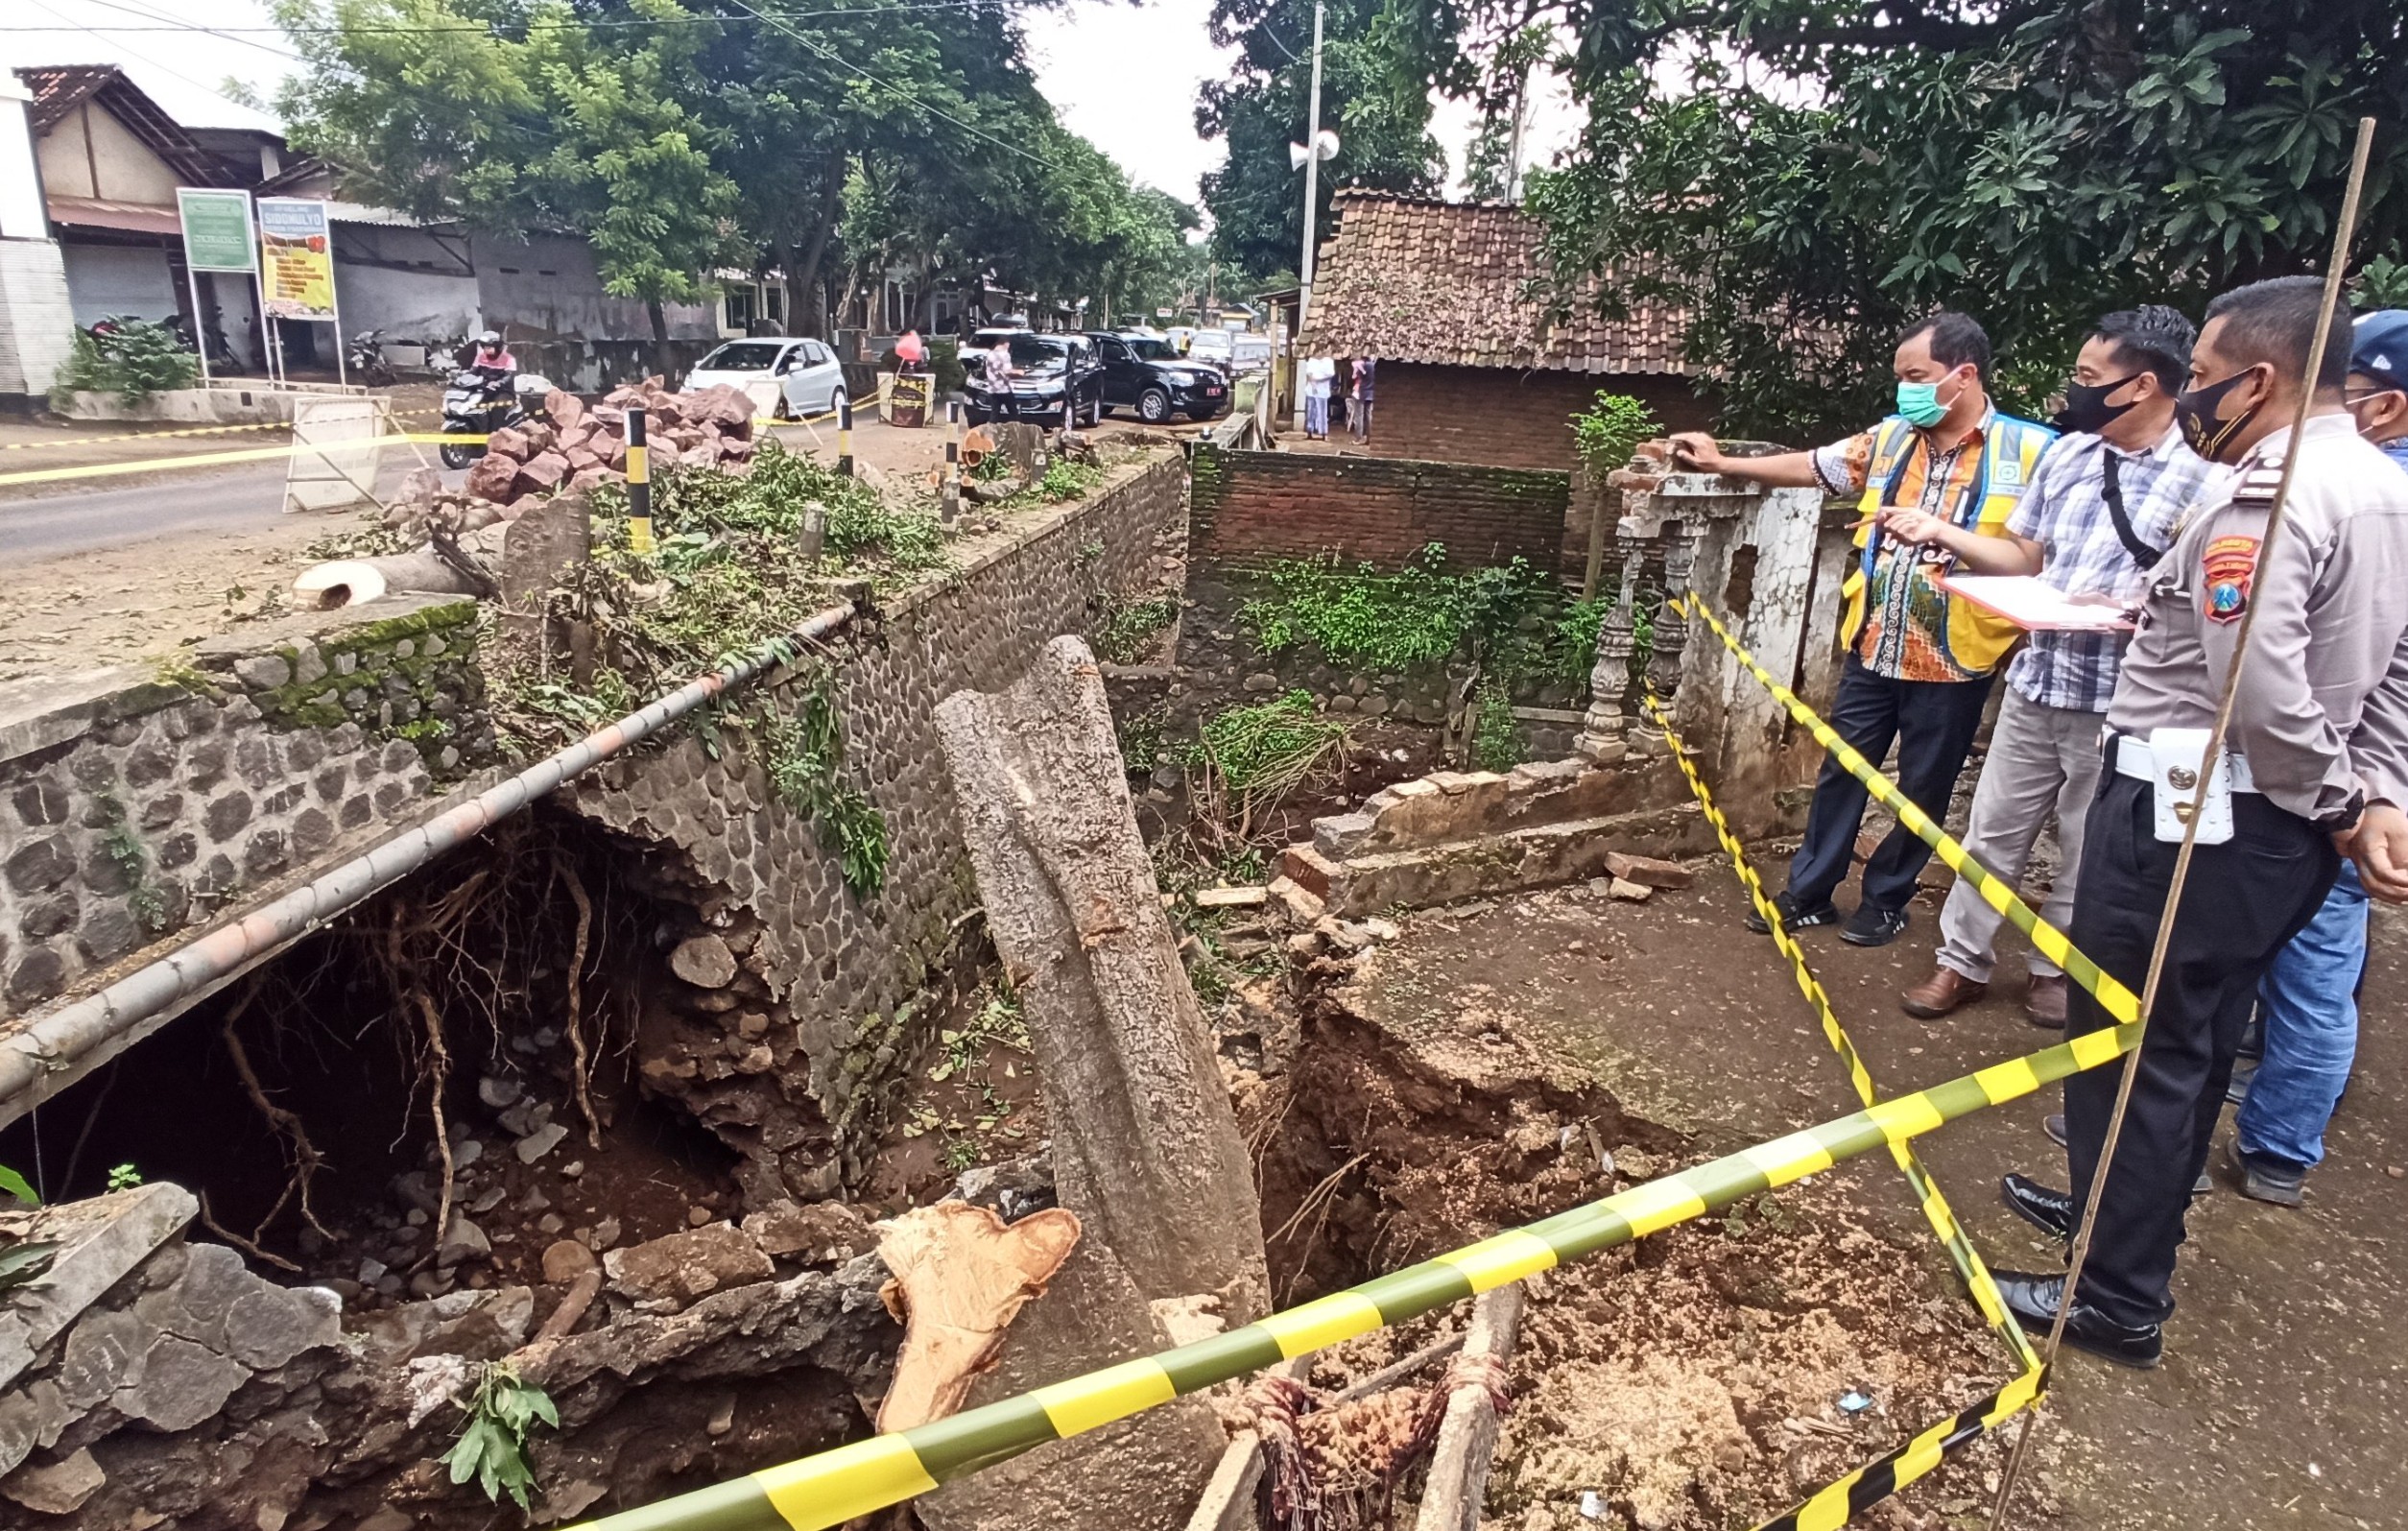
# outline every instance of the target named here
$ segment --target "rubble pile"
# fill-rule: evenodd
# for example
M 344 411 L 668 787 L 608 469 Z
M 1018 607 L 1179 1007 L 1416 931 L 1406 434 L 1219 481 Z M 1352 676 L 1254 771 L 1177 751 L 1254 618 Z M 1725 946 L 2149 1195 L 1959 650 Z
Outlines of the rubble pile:
M 470 470 L 464 485 L 468 497 L 511 510 L 527 497 L 625 480 L 626 417 L 632 407 L 646 410 L 648 442 L 655 472 L 675 466 L 721 467 L 738 471 L 752 457 L 754 404 L 744 392 L 728 385 L 685 394 L 669 391 L 659 375 L 613 390 L 597 405 L 587 406 L 574 395 L 557 389 L 545 395 L 546 419 L 530 421 L 492 433 L 485 455 Z

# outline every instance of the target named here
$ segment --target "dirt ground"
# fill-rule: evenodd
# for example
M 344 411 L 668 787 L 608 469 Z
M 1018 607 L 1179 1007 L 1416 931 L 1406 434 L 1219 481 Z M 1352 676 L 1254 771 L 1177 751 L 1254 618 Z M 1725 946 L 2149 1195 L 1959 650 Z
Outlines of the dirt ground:
M 2396 1343 L 2396 1316 L 2408 1295 L 2397 1262 L 2408 1225 L 2408 1122 L 2400 1109 L 2408 1048 L 2396 1022 L 2408 983 L 2408 916 L 2377 910 L 2359 1069 L 2303 1210 L 2265 1208 L 2222 1185 L 2194 1215 L 2162 1369 L 2133 1373 L 2068 1352 L 2035 1443 L 2035 1494 L 2010 1524 L 2147 1531 L 2394 1526 L 2408 1472 L 2396 1450 L 2408 1411 L 2408 1352 Z M 1700 1151 L 1718 1151 L 1847 1112 L 1855 1101 L 1770 944 L 1743 931 L 1737 883 L 1719 862 L 1703 863 L 1698 887 L 1637 906 L 1569 889 L 1510 901 L 1478 901 L 1415 917 L 1365 983 L 1383 1021 L 1439 1026 L 1468 1010 L 1511 1016 L 1518 1036 L 1596 1074 L 1629 1113 L 1695 1133 Z M 1896 993 L 1928 973 L 1937 900 L 1926 894 L 1907 938 L 1887 950 L 1863 951 L 1810 932 L 1817 970 L 1885 1088 L 1897 1093 L 2048 1042 L 2019 1013 L 2019 949 L 2010 945 L 1996 997 L 1936 1025 L 1898 1013 Z M 2062 1184 L 2062 1155 L 2038 1133 L 2039 1116 L 2058 1108 L 2053 1092 L 1955 1124 L 1922 1142 L 1924 1158 L 1993 1266 L 2048 1269 L 2054 1251 L 1997 1203 L 1996 1177 L 2015 1168 Z M 1872 1235 L 1930 1244 L 1901 1181 L 1876 1159 L 1859 1169 Z M 1986 1524 L 1987 1494 L 1941 1478 L 1906 1492 L 1905 1509 L 1954 1524 Z M 1998 1447 L 1984 1442 L 1965 1453 L 1976 1474 L 1995 1473 Z M 2004 1376 L 1993 1354 L 1982 1373 L 1992 1386 Z

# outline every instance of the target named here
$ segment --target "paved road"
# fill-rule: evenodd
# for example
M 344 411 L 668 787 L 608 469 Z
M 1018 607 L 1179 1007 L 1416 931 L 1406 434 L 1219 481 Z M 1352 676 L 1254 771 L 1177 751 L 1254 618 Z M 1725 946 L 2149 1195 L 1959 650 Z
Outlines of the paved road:
M 62 487 L 63 492 L 41 497 L 0 501 L 0 568 L 185 533 L 256 531 L 278 524 L 286 465 L 273 461 L 218 471 L 152 475 L 147 482 L 129 488 Z

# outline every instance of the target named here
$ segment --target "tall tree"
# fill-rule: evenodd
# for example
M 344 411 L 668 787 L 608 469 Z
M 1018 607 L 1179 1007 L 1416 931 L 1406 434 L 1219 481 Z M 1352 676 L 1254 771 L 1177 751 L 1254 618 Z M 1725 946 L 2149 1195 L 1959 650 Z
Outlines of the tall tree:
M 288 86 L 280 104 L 297 145 L 340 166 L 349 194 L 392 204 L 424 219 L 459 219 L 495 232 L 565 231 L 587 238 L 607 291 L 646 302 L 656 339 L 667 338 L 662 303 L 701 297 L 713 269 L 742 255 L 735 229 L 736 187 L 711 161 L 715 135 L 679 99 L 679 88 L 692 74 L 698 39 L 676 0 L 629 0 L 632 18 L 671 24 L 626 28 L 608 44 L 585 30 L 564 0 L 519 6 L 507 0 L 279 0 L 277 15 L 298 41 L 308 68 Z
M 1288 145 L 1307 136 L 1314 0 L 1216 0 L 1209 30 L 1215 44 L 1241 50 L 1228 79 L 1204 84 L 1196 114 L 1199 132 L 1226 142 L 1228 161 L 1203 179 L 1203 199 L 1214 224 L 1214 248 L 1221 261 L 1254 278 L 1296 270 L 1302 234 L 1302 184 L 1289 163 Z M 1341 134 L 1342 153 L 1320 173 L 1317 228 L 1326 238 L 1330 199 L 1341 184 L 1432 196 L 1442 187 L 1445 166 L 1442 151 L 1430 132 L 1427 90 L 1398 44 L 1398 23 L 1383 12 L 1384 0 L 1325 0 L 1322 123 Z
M 2192 306 L 2222 285 L 2322 264 L 2357 115 L 2382 122 L 2358 252 L 2396 251 L 2408 227 L 2408 72 L 2400 71 L 2408 15 L 2395 0 L 2331 0 L 2309 8 L 2262 0 L 2006 0 L 1976 8 L 1913 0 L 1574 0 L 1545 12 L 1580 39 L 1571 67 L 1589 120 L 1574 163 L 1531 179 L 1528 204 L 1544 216 L 1563 276 L 1608 275 L 1608 302 L 1667 291 L 1692 304 L 1691 356 L 1717 372 L 1737 424 L 1791 436 L 1875 409 L 1887 389 L 1887 344 L 1903 323 L 1943 303 L 1974 312 L 1998 342 L 2008 399 L 2031 407 L 2062 374 L 2084 325 L 2101 309 L 2155 299 Z M 1464 29 L 1528 17 L 1521 1 L 1432 8 L 1414 39 L 1424 66 L 1461 88 Z

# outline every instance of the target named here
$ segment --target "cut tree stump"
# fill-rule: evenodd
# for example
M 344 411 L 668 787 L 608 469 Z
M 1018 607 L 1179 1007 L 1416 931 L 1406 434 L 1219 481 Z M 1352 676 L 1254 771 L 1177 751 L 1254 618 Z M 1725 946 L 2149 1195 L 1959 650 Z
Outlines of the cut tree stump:
M 1060 1202 L 1078 1214 L 1089 1239 L 1108 1247 L 1149 1301 L 1209 1293 L 1232 1328 L 1263 1314 L 1267 1289 L 1257 1194 L 1205 1023 L 1181 964 L 1136 822 L 1099 670 L 1085 642 L 1068 635 L 1048 643 L 1024 678 L 1000 694 L 954 693 L 936 713 L 988 921 L 1023 1004 L 1046 1101 Z
M 1029 1300 L 1041 1296 L 1081 1237 L 1078 1218 L 1061 1208 L 1040 1210 L 1010 1226 L 990 1210 L 955 1200 L 911 1210 L 883 1226 L 877 1253 L 895 1276 L 881 1292 L 890 1311 L 906 1325 L 906 1336 L 896 1361 L 894 1381 L 876 1418 L 880 1432 L 898 1432 L 958 1412 L 975 1378 L 994 1365 L 1008 1328 Z

